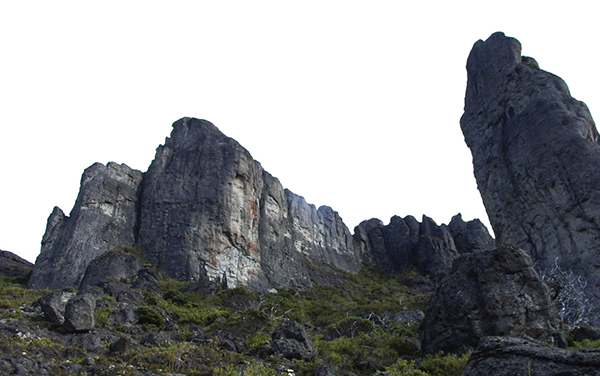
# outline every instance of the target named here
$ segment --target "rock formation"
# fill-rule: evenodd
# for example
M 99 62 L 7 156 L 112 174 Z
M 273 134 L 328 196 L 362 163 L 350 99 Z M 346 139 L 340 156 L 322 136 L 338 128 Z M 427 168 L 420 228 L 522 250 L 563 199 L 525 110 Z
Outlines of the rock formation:
M 243 286 L 262 291 L 282 287 L 308 288 L 312 283 L 331 284 L 337 282 L 338 271 L 357 272 L 366 260 L 387 271 L 401 272 L 413 267 L 437 281 L 448 272 L 452 261 L 461 253 L 485 248 L 493 240 L 479 221 L 463 222 L 459 215 L 451 221 L 452 226 L 439 225 L 424 215 L 422 224 L 412 217 L 394 217 L 387 227 L 378 220 L 365 221 L 357 227 L 353 236 L 336 211 L 326 206 L 317 208 L 281 185 L 235 140 L 224 135 L 211 122 L 185 117 L 173 124 L 172 134 L 157 150 L 155 158 L 145 174 L 114 163 L 93 165 L 84 172 L 78 199 L 68 218 L 56 207 L 51 215 L 29 286 L 35 288 L 62 288 L 74 286 L 96 285 L 108 275 L 118 279 L 136 275 L 141 267 L 119 258 L 99 258 L 108 252 L 122 246 L 139 246 L 145 259 L 175 279 L 198 281 L 198 290 L 213 292 L 217 284 L 227 287 Z M 460 247 L 455 246 L 453 235 L 460 240 Z
M 544 273 L 552 269 L 556 261 L 561 269 L 570 270 L 587 281 L 587 295 L 597 303 L 600 291 L 600 148 L 596 126 L 585 104 L 572 98 L 564 81 L 558 77 L 540 69 L 533 59 L 521 56 L 521 45 L 517 40 L 496 32 L 488 40 L 475 43 L 467 61 L 468 80 L 464 114 L 461 119 L 461 127 L 467 144 L 472 152 L 475 177 L 496 237 L 496 245 L 511 244 L 530 253 L 540 270 Z
M 505 246 L 491 251 L 482 251 L 464 254 L 454 261 L 450 274 L 444 278 L 430 300 L 424 320 L 421 326 L 420 338 L 423 352 L 435 354 L 439 351 L 463 353 L 477 346 L 479 339 L 485 336 L 524 336 L 548 343 L 553 344 L 555 339 L 561 340 L 560 336 L 556 337 L 560 326 L 560 320 L 550 296 L 548 287 L 543 283 L 534 269 L 529 255 L 523 251 L 510 246 Z
M 29 281 L 29 288 L 49 288 L 54 289 L 78 286 L 89 263 L 95 258 L 117 247 L 135 244 L 135 233 L 137 222 L 139 187 L 142 179 L 142 173 L 127 166 L 114 163 L 103 164 L 97 163 L 85 170 L 82 177 L 80 191 L 73 209 L 68 217 L 56 206 L 48 219 L 46 231 L 42 240 L 42 247 Z
M 10 252 L 0 250 L 0 274 L 12 278 L 17 278 L 19 283 L 26 283 L 27 279 L 28 279 L 33 267 L 33 264 L 26 260 Z
M 302 325 L 290 319 L 285 318 L 280 322 L 271 335 L 272 339 L 271 346 L 274 353 L 279 356 L 284 358 L 310 360 L 314 355 L 314 348 L 312 340 Z
M 355 272 L 360 269 L 360 256 L 350 233 L 337 213 L 328 207 L 316 208 L 306 203 L 304 199 L 283 188 L 277 179 L 268 174 L 249 152 L 232 139 L 224 135 L 211 123 L 196 119 L 185 118 L 175 123 L 171 137 L 160 147 L 144 179 L 142 191 L 139 242 L 147 259 L 173 277 L 184 280 L 197 280 L 205 278 L 220 280 L 229 287 L 244 285 L 256 289 L 266 289 L 276 286 L 288 286 L 305 287 L 311 284 L 310 278 L 323 279 L 334 268 Z
M 421 274 L 430 276 L 434 281 L 438 281 L 448 273 L 454 260 L 463 252 L 472 252 L 478 250 L 491 250 L 493 246 L 493 239 L 483 224 L 478 220 L 464 222 L 460 214 L 452 218 L 449 226 L 443 225 L 439 226 L 429 217 L 423 216 L 421 224 L 411 215 L 404 218 L 393 216 L 390 222 L 386 227 L 379 219 L 373 219 L 361 222 L 355 229 L 355 238 L 363 247 L 366 260 L 384 271 L 389 272 L 401 273 L 412 268 L 417 269 Z M 458 246 L 455 240 L 459 240 Z
M 475 351 L 471 356 L 462 376 L 486 376 L 492 374 L 498 376 L 531 375 L 560 376 L 566 375 L 579 376 L 598 375 L 600 371 L 600 349 L 589 349 L 571 350 L 545 347 L 532 341 L 517 338 L 505 337 L 484 337 Z

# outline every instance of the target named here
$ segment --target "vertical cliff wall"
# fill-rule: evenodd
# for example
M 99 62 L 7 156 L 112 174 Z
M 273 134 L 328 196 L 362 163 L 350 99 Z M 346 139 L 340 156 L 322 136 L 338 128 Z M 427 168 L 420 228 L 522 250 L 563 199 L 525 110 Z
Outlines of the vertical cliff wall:
M 539 269 L 547 272 L 557 263 L 564 271 L 569 270 L 586 279 L 589 297 L 598 298 L 600 282 L 600 148 L 596 126 L 585 104 L 571 97 L 567 86 L 561 78 L 540 69 L 534 59 L 521 56 L 521 44 L 515 39 L 496 32 L 488 40 L 475 43 L 467 61 L 468 80 L 464 114 L 461 119 L 461 127 L 473 157 L 474 174 L 499 245 L 510 244 L 529 251 Z
M 326 207 L 317 209 L 289 191 L 285 191 L 277 179 L 268 174 L 247 150 L 206 121 L 185 117 L 174 124 L 171 136 L 158 150 L 155 158 L 145 176 L 142 190 L 139 241 L 146 258 L 177 279 L 196 279 L 208 278 L 225 282 L 230 287 L 243 285 L 260 289 L 276 286 L 308 286 L 317 266 L 324 265 L 349 271 L 359 271 L 360 257 L 348 230 L 337 213 Z
M 95 258 L 119 246 L 134 245 L 138 213 L 138 199 L 142 173 L 127 166 L 114 163 L 102 164 L 96 163 L 84 171 L 81 181 L 79 194 L 70 216 L 67 216 L 56 206 L 48 219 L 46 231 L 42 239 L 41 251 L 36 261 L 29 283 L 29 287 L 54 289 L 78 286 L 89 263 Z

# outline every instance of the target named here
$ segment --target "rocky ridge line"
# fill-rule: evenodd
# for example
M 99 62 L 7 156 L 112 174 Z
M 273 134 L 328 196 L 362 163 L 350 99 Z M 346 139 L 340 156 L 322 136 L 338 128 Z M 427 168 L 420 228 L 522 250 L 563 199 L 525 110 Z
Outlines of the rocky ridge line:
M 140 246 L 143 256 L 170 276 L 180 280 L 211 281 L 226 287 L 242 286 L 258 291 L 282 287 L 306 288 L 314 284 L 336 284 L 338 270 L 356 273 L 364 260 L 394 272 L 414 268 L 437 279 L 449 271 L 452 260 L 461 253 L 488 247 L 493 241 L 480 221 L 463 222 L 459 215 L 448 225 L 439 226 L 425 215 L 422 224 L 410 216 L 404 219 L 395 216 L 387 227 L 377 219 L 360 223 L 352 235 L 337 212 L 327 206 L 317 208 L 281 185 L 277 179 L 264 170 L 238 142 L 224 135 L 211 122 L 192 118 L 183 118 L 173 124 L 172 134 L 157 150 L 155 158 L 146 173 L 113 163 L 93 165 L 84 172 L 77 201 L 68 218 L 58 207 L 51 213 L 29 286 L 35 288 L 63 288 L 80 285 L 88 265 L 96 258 L 120 246 Z M 460 241 L 458 248 L 454 241 L 455 234 Z

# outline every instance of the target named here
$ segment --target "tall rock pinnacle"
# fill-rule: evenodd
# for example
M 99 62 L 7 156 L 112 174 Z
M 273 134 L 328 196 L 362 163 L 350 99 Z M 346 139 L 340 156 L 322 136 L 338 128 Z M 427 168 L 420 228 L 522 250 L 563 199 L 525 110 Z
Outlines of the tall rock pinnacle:
M 568 87 L 561 78 L 540 69 L 534 59 L 521 56 L 521 45 L 516 39 L 507 37 L 502 33 L 495 33 L 486 40 L 475 43 L 467 61 L 468 80 L 464 114 L 461 119 L 461 126 L 466 142 L 472 153 L 475 177 L 496 237 L 496 245 L 510 244 L 528 251 L 542 272 L 548 272 L 556 265 L 586 279 L 588 297 L 600 298 L 600 148 L 596 127 L 587 106 L 571 97 Z

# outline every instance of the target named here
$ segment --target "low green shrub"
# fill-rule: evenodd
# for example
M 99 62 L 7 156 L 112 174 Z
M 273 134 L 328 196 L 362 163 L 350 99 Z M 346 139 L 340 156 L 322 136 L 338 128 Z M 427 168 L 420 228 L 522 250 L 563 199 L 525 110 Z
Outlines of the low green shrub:
M 147 306 L 141 306 L 136 309 L 138 316 L 138 323 L 146 330 L 151 327 L 162 328 L 164 325 L 165 321 L 162 315 L 155 309 L 151 307 Z

